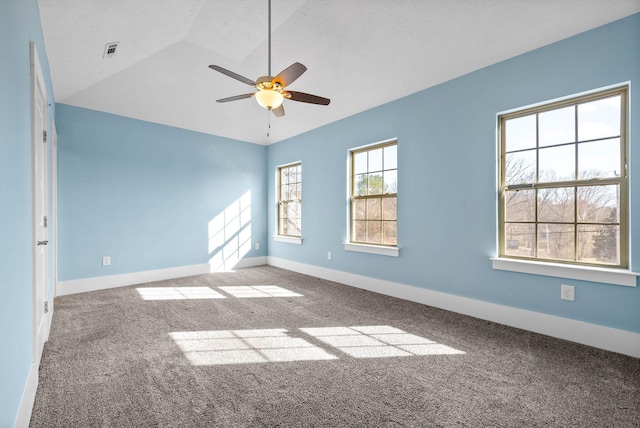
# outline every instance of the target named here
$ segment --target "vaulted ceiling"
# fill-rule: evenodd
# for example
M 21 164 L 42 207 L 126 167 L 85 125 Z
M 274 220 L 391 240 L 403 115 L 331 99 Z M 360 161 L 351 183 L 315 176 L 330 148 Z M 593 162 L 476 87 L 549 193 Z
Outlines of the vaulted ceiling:
M 288 89 L 320 95 L 332 99 L 329 107 L 284 100 L 285 117 L 271 117 L 271 134 L 267 137 L 268 113 L 252 98 L 220 104 L 215 99 L 251 92 L 253 88 L 208 68 L 209 63 L 221 66 L 253 80 L 267 74 L 268 30 L 268 0 L 38 0 L 56 102 L 259 144 L 270 144 L 416 92 L 495 63 L 635 13 L 640 12 L 640 0 L 272 0 L 272 75 L 298 61 L 309 69 Z M 120 42 L 114 57 L 104 57 L 106 43 Z

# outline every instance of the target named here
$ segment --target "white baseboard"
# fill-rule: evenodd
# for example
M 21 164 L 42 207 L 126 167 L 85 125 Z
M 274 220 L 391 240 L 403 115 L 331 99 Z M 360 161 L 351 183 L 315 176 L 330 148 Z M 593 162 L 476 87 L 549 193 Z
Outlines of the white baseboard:
M 210 267 L 208 263 L 201 264 L 154 270 L 107 276 L 80 279 L 65 281 L 60 281 L 58 285 L 59 296 L 78 293 L 119 287 L 144 283 L 195 275 L 209 273 Z
M 640 334 L 570 319 L 478 300 L 383 280 L 268 256 L 267 264 L 278 267 L 390 296 L 399 298 L 506 325 L 606 350 L 640 358 Z
M 38 376 L 39 362 L 37 363 L 32 363 L 25 386 L 19 408 L 15 419 L 14 428 L 28 428 L 35 400 L 38 383 Z
M 78 279 L 58 282 L 58 296 L 100 290 L 157 281 L 211 273 L 211 266 L 207 263 L 162 269 L 98 277 Z M 267 263 L 267 256 L 240 259 L 233 269 L 263 265 Z
M 244 268 L 258 266 L 267 264 L 267 256 L 262 256 L 258 257 L 253 257 L 240 259 L 238 263 L 234 266 L 234 269 Z

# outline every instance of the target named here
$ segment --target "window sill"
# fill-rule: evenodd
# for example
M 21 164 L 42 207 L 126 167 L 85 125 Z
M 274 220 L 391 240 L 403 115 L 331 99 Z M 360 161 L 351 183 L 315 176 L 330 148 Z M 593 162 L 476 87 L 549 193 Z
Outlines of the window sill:
M 360 244 L 346 243 L 344 245 L 345 250 L 350 251 L 360 252 L 394 257 L 399 257 L 399 248 L 395 247 L 391 247 L 383 246 Z
M 637 278 L 640 274 L 629 270 L 584 266 L 567 265 L 544 262 L 515 259 L 499 258 L 491 258 L 493 269 L 532 274 L 595 282 L 612 284 L 625 286 L 636 287 Z
M 274 235 L 273 238 L 274 241 L 287 243 L 301 245 L 303 241 L 301 237 L 286 236 L 280 235 Z

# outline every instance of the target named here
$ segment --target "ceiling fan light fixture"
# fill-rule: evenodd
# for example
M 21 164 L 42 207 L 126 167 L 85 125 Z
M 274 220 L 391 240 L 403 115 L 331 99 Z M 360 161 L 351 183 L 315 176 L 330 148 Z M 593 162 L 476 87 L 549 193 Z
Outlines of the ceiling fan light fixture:
M 284 98 L 282 94 L 275 90 L 267 89 L 263 89 L 255 93 L 255 97 L 259 105 L 268 110 L 277 109 L 282 103 Z

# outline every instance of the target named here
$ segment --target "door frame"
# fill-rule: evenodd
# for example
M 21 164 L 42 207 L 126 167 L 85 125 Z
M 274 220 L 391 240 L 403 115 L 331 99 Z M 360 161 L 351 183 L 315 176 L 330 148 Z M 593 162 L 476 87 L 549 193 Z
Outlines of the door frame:
M 51 241 L 50 250 L 50 257 L 51 267 L 50 272 L 51 276 L 50 281 L 51 296 L 49 300 L 49 311 L 47 315 L 46 335 L 45 340 L 48 340 L 54 309 L 54 304 L 55 298 L 58 294 L 57 254 L 58 247 L 57 230 L 57 138 L 57 132 L 54 118 L 50 116 L 49 120 L 51 148 L 51 172 L 50 181 L 51 185 L 50 202 L 50 211 L 49 233 Z
M 34 42 L 30 42 L 30 75 L 31 97 L 31 120 L 32 204 L 32 322 L 32 362 L 37 365 L 39 364 L 45 342 L 47 338 L 47 317 L 44 311 L 46 302 L 48 302 L 48 290 L 49 276 L 48 267 L 50 262 L 48 248 L 40 249 L 37 240 L 48 240 L 48 228 L 40 224 L 45 220 L 40 218 L 37 211 L 38 203 L 42 203 L 44 215 L 48 215 L 48 186 L 49 182 L 47 172 L 48 152 L 42 131 L 46 131 L 48 111 L 47 102 L 47 92 L 36 46 Z M 42 180 L 44 180 L 44 186 L 40 186 L 37 180 L 38 174 L 38 165 L 42 168 Z M 44 250 L 44 267 L 38 263 L 38 252 Z M 42 123 L 37 122 L 38 112 L 38 106 L 42 111 Z M 44 236 L 41 236 L 41 228 L 45 228 Z M 37 283 L 40 277 L 42 283 Z

